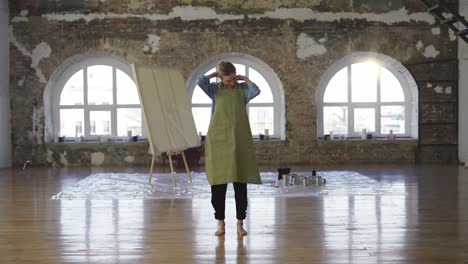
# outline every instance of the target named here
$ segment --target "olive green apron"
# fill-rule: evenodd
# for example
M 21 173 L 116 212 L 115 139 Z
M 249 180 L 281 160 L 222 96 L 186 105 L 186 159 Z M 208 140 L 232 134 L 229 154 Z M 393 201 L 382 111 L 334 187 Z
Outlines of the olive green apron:
M 225 89 L 220 86 L 217 89 L 215 110 L 210 123 L 205 142 L 205 164 L 208 181 L 210 185 L 216 185 L 234 182 L 262 184 L 261 180 L 256 162 L 256 155 L 244 99 L 244 91 L 238 87 Z

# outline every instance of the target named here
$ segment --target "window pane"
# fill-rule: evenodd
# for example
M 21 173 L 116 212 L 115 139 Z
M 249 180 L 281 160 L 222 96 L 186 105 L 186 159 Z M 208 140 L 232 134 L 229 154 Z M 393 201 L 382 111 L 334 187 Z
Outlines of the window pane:
M 194 104 L 198 103 L 199 104 L 211 104 L 212 102 L 211 98 L 197 85 L 196 86 L 193 92 L 192 99 L 192 103 Z
M 83 97 L 84 99 L 83 92 L 83 70 L 81 70 L 77 72 L 68 80 L 63 89 L 60 96 L 60 105 L 82 105 L 84 104 Z
M 345 106 L 331 106 L 329 107 L 324 107 L 324 134 L 329 134 L 331 130 L 335 134 L 348 134 L 348 108 Z
M 239 64 L 235 64 L 234 62 L 234 65 L 236 69 L 236 74 L 239 75 L 244 75 L 245 77 L 246 73 L 246 69 L 245 65 Z
M 93 135 L 110 135 L 111 133 L 111 112 L 109 111 L 90 111 L 90 134 Z
M 60 109 L 60 136 L 75 137 L 75 136 L 79 137 L 84 135 L 84 109 Z
M 266 129 L 270 130 L 268 131 L 269 135 L 273 135 L 275 133 L 274 128 L 274 114 L 273 107 L 249 107 L 249 118 L 251 129 L 253 135 L 264 134 Z
M 394 134 L 405 134 L 405 106 L 381 106 L 381 134 L 389 134 L 392 129 Z
M 113 100 L 112 67 L 103 65 L 97 65 L 95 66 L 88 67 L 87 73 L 88 91 L 88 105 L 108 105 L 113 104 Z
M 375 109 L 373 108 L 358 108 L 354 109 L 354 132 L 361 133 L 362 129 L 366 129 L 367 132 L 375 132 Z
M 326 89 L 324 96 L 324 102 L 348 102 L 348 70 L 347 66 L 336 73 L 329 82 Z
M 195 125 L 196 123 L 196 128 L 198 132 L 202 132 L 203 135 L 206 135 L 208 130 L 209 125 L 211 116 L 211 107 L 192 107 L 192 112 L 194 117 Z
M 205 76 L 210 74 L 214 72 L 216 72 L 217 69 L 215 68 L 213 68 L 211 69 L 203 75 L 205 75 Z M 211 83 L 215 83 L 220 82 L 220 78 L 211 78 L 210 81 Z
M 273 96 L 270 87 L 265 79 L 259 72 L 252 68 L 249 68 L 249 79 L 257 85 L 261 91 L 259 95 L 249 102 L 254 103 L 273 103 Z
M 381 101 L 384 102 L 404 102 L 404 96 L 403 89 L 400 83 L 396 77 L 390 71 L 383 67 L 381 67 L 380 77 L 381 83 Z
M 211 104 L 212 102 L 211 98 L 197 85 L 196 85 L 193 92 L 192 97 L 192 103 L 195 104 Z M 216 71 L 216 68 L 213 68 L 204 74 L 205 76 L 210 74 Z M 210 81 L 210 83 L 215 83 L 220 81 L 219 78 L 211 78 Z
M 206 71 L 205 75 L 208 75 L 216 71 L 216 68 L 214 68 L 210 69 L 207 73 Z
M 356 63 L 351 66 L 352 90 L 352 102 L 377 102 L 377 81 L 378 65 L 371 63 Z
M 134 82 L 127 74 L 122 71 L 117 69 L 116 71 L 116 75 L 117 97 L 117 103 L 120 104 L 140 104 L 137 88 Z
M 141 109 L 137 108 L 121 108 L 117 110 L 117 114 L 118 136 L 127 136 L 127 131 L 132 131 L 132 135 L 142 135 L 142 116 Z

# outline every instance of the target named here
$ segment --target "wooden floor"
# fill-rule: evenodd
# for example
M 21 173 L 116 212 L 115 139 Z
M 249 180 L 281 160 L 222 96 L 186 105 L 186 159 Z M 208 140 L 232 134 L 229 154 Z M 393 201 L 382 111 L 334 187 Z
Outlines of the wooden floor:
M 364 194 L 355 193 L 351 195 L 330 192 L 321 196 L 304 198 L 266 197 L 250 199 L 246 228 L 250 235 L 239 240 L 235 231 L 235 210 L 233 198 L 227 201 L 227 229 L 224 239 L 213 236 L 215 224 L 209 199 L 143 200 L 51 200 L 50 197 L 94 172 L 143 172 L 148 168 L 126 169 L 58 169 L 30 168 L 24 170 L 0 170 L 0 263 L 226 263 L 460 263 L 468 263 L 468 169 L 455 166 L 349 166 L 328 168 L 335 170 L 353 170 L 373 179 L 382 185 L 391 185 L 396 190 L 395 194 L 372 192 L 358 180 L 352 184 L 365 190 Z

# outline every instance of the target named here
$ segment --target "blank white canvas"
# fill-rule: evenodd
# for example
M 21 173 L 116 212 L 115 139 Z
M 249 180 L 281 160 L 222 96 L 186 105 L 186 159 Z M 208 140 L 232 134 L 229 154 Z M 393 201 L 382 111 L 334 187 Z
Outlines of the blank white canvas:
M 190 148 L 200 146 L 200 139 L 197 133 L 196 128 L 191 109 L 190 101 L 186 93 L 185 85 L 185 81 L 181 73 L 172 69 L 160 68 L 152 68 L 144 66 L 132 65 L 134 79 L 137 86 L 144 117 L 148 132 L 148 137 L 153 155 L 159 152 L 172 152 L 181 151 Z

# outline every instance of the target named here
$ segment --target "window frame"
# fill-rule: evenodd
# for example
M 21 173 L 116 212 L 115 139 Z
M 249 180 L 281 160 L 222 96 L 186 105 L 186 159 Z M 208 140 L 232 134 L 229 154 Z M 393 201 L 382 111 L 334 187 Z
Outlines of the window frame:
M 47 96 L 51 98 L 51 122 L 48 127 L 46 121 L 46 142 L 53 142 L 57 140 L 60 135 L 60 109 L 83 109 L 84 113 L 84 139 L 88 141 L 98 140 L 100 136 L 118 140 L 126 139 L 126 136 L 117 135 L 117 109 L 129 108 L 133 109 L 137 108 L 141 109 L 141 116 L 142 134 L 139 138 L 146 139 L 147 137 L 146 126 L 144 121 L 143 110 L 140 104 L 117 104 L 117 85 L 116 81 L 118 69 L 129 76 L 133 80 L 130 64 L 121 58 L 115 55 L 106 53 L 93 53 L 89 54 L 82 54 L 75 56 L 68 60 L 60 67 L 55 71 L 48 86 L 50 86 L 44 94 L 44 100 L 48 100 Z M 113 82 L 112 86 L 113 92 L 113 104 L 107 105 L 89 105 L 87 93 L 87 68 L 95 65 L 103 65 L 112 67 L 112 76 Z M 65 85 L 70 78 L 80 70 L 83 70 L 83 105 L 60 105 L 60 96 Z M 90 135 L 90 111 L 111 111 L 111 134 L 107 135 Z M 76 135 L 66 135 L 67 139 L 77 140 Z
M 192 103 L 192 99 L 193 93 L 197 85 L 197 78 L 214 68 L 217 68 L 220 61 L 229 61 L 234 64 L 241 64 L 246 66 L 246 76 L 249 76 L 248 72 L 251 67 L 264 77 L 270 88 L 273 98 L 273 103 L 255 103 L 249 102 L 247 105 L 247 112 L 248 116 L 250 107 L 273 107 L 273 112 L 274 116 L 273 123 L 275 133 L 269 135 L 270 139 L 285 140 L 285 120 L 284 116 L 285 112 L 284 101 L 284 91 L 281 83 L 275 72 L 266 64 L 257 58 L 243 53 L 227 53 L 212 57 L 197 67 L 192 73 L 187 82 L 187 92 L 189 96 L 191 107 L 208 107 L 211 109 L 212 103 Z M 258 135 L 252 135 L 254 139 L 258 139 Z
M 361 138 L 361 132 L 354 132 L 354 110 L 357 108 L 366 108 L 375 109 L 375 132 L 370 132 L 375 138 L 384 137 L 388 134 L 381 134 L 381 106 L 405 106 L 405 133 L 401 134 L 395 134 L 396 138 L 402 139 L 405 138 L 418 138 L 418 98 L 417 85 L 414 79 L 406 68 L 398 61 L 388 56 L 382 54 L 370 52 L 358 52 L 347 56 L 338 61 L 329 68 L 324 75 L 319 85 L 316 96 L 317 104 L 317 138 L 322 139 L 326 133 L 324 130 L 324 107 L 329 106 L 346 106 L 348 109 L 348 134 L 333 134 L 340 136 L 345 136 L 348 138 Z M 352 82 L 351 65 L 357 63 L 362 63 L 371 62 L 376 63 L 379 67 L 377 81 L 377 102 L 352 102 Z M 348 83 L 347 81 L 348 102 L 330 103 L 323 102 L 326 89 L 330 81 L 339 71 L 347 66 Z M 384 67 L 394 75 L 400 83 L 403 90 L 404 98 L 404 102 L 381 102 L 381 82 L 381 67 Z

